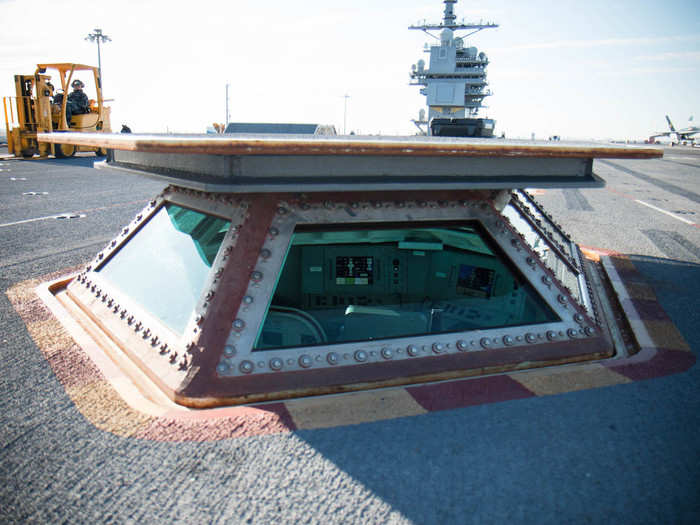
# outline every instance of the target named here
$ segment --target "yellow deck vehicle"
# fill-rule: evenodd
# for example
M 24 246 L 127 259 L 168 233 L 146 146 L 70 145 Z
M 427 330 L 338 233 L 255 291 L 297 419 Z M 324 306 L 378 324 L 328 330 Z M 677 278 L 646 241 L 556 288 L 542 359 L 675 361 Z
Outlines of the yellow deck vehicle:
M 38 64 L 34 75 L 15 75 L 16 97 L 3 97 L 9 153 L 17 157 L 32 158 L 35 154 L 45 158 L 52 154 L 57 158 L 71 157 L 78 151 L 91 151 L 103 157 L 107 151 L 98 147 L 56 143 L 38 143 L 37 133 L 72 131 L 83 132 L 111 132 L 110 119 L 110 108 L 105 106 L 98 67 L 69 63 L 55 63 L 53 64 Z M 89 113 L 73 114 L 69 123 L 66 118 L 68 95 L 72 81 L 78 78 L 78 72 L 90 72 L 90 78 L 95 81 L 87 90 L 89 101 Z

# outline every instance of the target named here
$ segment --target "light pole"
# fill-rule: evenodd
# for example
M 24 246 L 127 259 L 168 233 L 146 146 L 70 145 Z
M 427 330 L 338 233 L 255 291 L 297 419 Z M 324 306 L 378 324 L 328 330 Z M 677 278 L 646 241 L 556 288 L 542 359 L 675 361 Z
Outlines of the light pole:
M 347 94 L 343 95 L 344 101 L 344 116 L 343 135 L 347 134 L 346 133 L 346 127 L 347 107 L 347 100 L 351 97 Z
M 227 83 L 226 86 L 226 112 L 225 125 L 227 128 L 229 121 L 230 116 L 229 109 L 229 83 Z
M 100 42 L 110 42 L 111 38 L 107 35 L 103 34 L 101 29 L 95 28 L 93 33 L 90 33 L 84 40 L 92 42 L 97 42 L 98 54 L 98 69 L 99 73 L 100 85 L 102 82 L 101 65 Z

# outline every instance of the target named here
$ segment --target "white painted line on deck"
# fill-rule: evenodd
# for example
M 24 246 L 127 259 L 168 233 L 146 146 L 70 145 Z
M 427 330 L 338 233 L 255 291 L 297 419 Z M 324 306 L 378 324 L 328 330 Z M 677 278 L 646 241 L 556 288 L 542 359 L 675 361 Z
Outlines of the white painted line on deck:
M 60 214 L 49 216 L 35 218 L 17 221 L 8 223 L 0 224 L 0 228 L 3 227 L 11 226 L 28 223 L 45 220 L 51 219 L 74 218 L 81 218 L 86 216 L 84 214 L 76 213 L 63 213 L 65 214 Z
M 637 199 L 634 201 L 671 217 L 687 224 L 695 226 L 697 225 L 693 222 L 681 217 L 671 212 L 667 211 L 645 202 Z

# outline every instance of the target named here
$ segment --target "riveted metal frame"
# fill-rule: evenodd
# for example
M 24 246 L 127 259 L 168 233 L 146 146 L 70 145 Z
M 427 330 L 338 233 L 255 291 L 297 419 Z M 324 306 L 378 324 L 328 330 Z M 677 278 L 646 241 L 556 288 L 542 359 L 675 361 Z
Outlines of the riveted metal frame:
M 69 285 L 68 293 L 170 397 L 185 405 L 202 406 L 247 402 L 470 375 L 479 370 L 518 368 L 525 362 L 544 364 L 610 356 L 614 352 L 606 329 L 581 306 L 494 205 L 500 197 L 497 191 L 467 190 L 460 191 L 281 194 L 213 194 L 172 186 L 143 210 Z M 541 324 L 260 351 L 253 350 L 297 225 L 354 225 L 392 223 L 424 224 L 477 222 L 505 256 L 518 270 L 562 321 Z M 167 202 L 225 218 L 232 221 L 183 335 L 175 333 L 100 277 L 98 270 Z
M 558 259 L 576 275 L 580 296 L 579 303 L 591 312 L 593 307 L 591 294 L 589 290 L 590 286 L 583 272 L 583 261 L 581 253 L 578 247 L 560 225 L 554 222 L 552 218 L 530 194 L 522 190 L 513 190 L 511 203 L 525 221 L 535 230 L 541 233 L 540 237 L 552 251 Z
M 231 224 L 221 246 L 235 247 L 237 232 L 244 218 L 248 204 L 239 195 L 212 195 L 177 187 L 168 187 L 139 213 L 69 284 L 67 288 L 68 296 L 122 348 L 156 384 L 173 397 L 191 372 L 193 360 L 192 354 L 198 340 L 208 301 L 208 294 L 216 290 L 221 267 L 226 256 L 223 250 L 219 250 L 203 286 L 202 291 L 183 333 L 177 333 L 101 276 L 99 270 L 126 244 L 130 241 L 167 202 L 229 220 Z
M 458 191 L 454 192 L 417 192 L 356 194 L 314 194 L 298 196 L 279 194 L 270 228 L 274 235 L 267 234 L 256 266 L 253 272 L 216 366 L 217 387 L 212 388 L 208 395 L 226 397 L 228 401 L 239 399 L 269 399 L 313 391 L 337 391 L 355 384 L 409 381 L 446 372 L 454 374 L 456 369 L 527 360 L 578 359 L 583 355 L 611 356 L 613 349 L 605 333 L 578 303 L 492 204 L 492 192 Z M 357 342 L 257 351 L 253 350 L 296 226 L 301 225 L 384 223 L 406 222 L 410 224 L 465 220 L 478 221 L 501 250 L 527 279 L 550 307 L 561 317 L 562 321 L 532 325 Z

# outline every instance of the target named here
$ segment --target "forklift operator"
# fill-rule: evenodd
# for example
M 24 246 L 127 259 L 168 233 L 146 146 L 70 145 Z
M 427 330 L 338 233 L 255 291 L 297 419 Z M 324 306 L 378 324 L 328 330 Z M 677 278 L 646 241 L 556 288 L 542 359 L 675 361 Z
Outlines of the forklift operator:
M 82 114 L 89 113 L 89 101 L 87 95 L 81 90 L 84 86 L 83 82 L 77 79 L 70 84 L 74 89 L 68 96 L 66 107 L 66 121 L 69 127 L 70 125 L 72 114 Z

